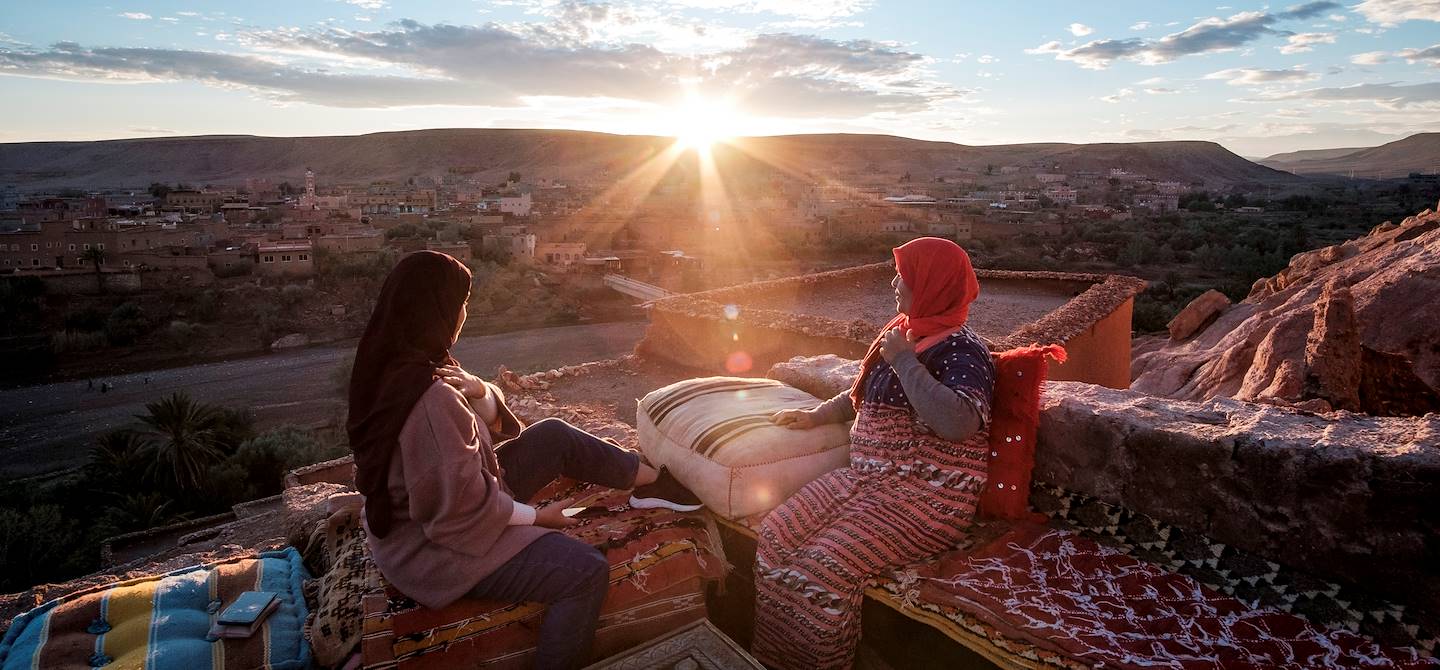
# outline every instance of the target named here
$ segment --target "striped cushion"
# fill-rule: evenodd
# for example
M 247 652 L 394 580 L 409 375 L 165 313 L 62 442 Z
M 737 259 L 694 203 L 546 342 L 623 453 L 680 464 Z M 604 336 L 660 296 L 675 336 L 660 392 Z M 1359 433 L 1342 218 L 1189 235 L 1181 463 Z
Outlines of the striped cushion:
M 0 644 L 0 669 L 114 667 L 152 670 L 259 669 L 284 670 L 306 668 L 310 663 L 310 651 L 301 631 L 308 611 L 301 592 L 301 581 L 308 578 L 297 550 L 290 548 L 253 557 L 187 568 L 154 577 L 145 577 L 92 588 L 52 600 L 16 618 Z M 217 612 L 243 592 L 253 590 L 279 592 L 281 603 L 251 638 L 208 641 L 207 634 Z
M 640 448 L 652 463 L 666 466 L 712 510 L 730 519 L 764 515 L 809 481 L 848 462 L 848 425 L 834 424 L 801 431 L 774 426 L 768 418 L 781 409 L 811 409 L 821 402 L 814 396 L 774 380 L 724 377 L 684 380 L 649 393 L 639 401 L 637 415 Z

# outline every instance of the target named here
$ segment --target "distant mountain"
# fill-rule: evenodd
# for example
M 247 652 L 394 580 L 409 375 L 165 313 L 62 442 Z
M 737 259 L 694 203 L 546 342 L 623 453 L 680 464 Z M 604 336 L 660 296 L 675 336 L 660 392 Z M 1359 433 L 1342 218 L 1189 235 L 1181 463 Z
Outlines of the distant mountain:
M 43 142 L 0 144 L 0 184 L 13 184 L 23 189 L 67 187 L 143 187 L 152 182 L 237 185 L 251 177 L 300 182 L 307 167 L 316 171 L 325 183 L 363 182 L 460 171 L 498 182 L 511 170 L 527 175 L 568 179 L 621 176 L 674 142 L 669 137 L 616 135 L 576 131 L 505 129 L 437 129 L 348 136 L 303 137 L 205 136 L 78 142 Z M 1094 144 L 1034 144 L 973 146 L 878 135 L 824 134 L 742 138 L 716 156 L 746 154 L 791 172 L 855 172 L 937 174 L 959 170 L 1024 166 L 1061 172 L 1106 171 L 1114 166 L 1156 178 L 1217 186 L 1250 183 L 1281 183 L 1299 181 L 1295 176 L 1250 162 L 1214 143 L 1195 141 Z
M 1275 154 L 1255 161 L 1255 162 L 1279 169 L 1283 169 L 1279 164 L 1287 164 L 1312 160 L 1323 160 L 1335 158 L 1366 149 L 1371 147 L 1351 147 L 1347 148 L 1319 149 L 1303 150 Z
M 1402 177 L 1413 172 L 1440 173 L 1440 133 L 1421 133 L 1376 147 L 1353 149 L 1332 149 L 1294 152 L 1274 155 L 1259 162 L 1264 165 L 1298 174 L 1326 174 L 1373 178 Z

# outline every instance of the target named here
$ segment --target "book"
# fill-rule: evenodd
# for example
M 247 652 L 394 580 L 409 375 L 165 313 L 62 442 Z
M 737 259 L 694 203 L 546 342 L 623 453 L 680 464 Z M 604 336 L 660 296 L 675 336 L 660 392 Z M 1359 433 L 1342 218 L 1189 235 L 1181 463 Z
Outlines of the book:
M 274 592 L 251 591 L 240 594 L 230 605 L 220 612 L 209 632 L 212 638 L 243 638 L 252 636 L 270 613 L 277 609 L 280 603 L 279 594 Z

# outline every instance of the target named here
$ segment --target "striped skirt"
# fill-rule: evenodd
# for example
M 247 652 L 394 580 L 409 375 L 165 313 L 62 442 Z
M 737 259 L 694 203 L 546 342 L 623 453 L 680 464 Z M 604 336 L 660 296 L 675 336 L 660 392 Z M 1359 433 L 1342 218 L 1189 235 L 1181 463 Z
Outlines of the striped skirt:
M 864 591 L 874 579 L 894 569 L 955 547 L 971 524 L 985 478 L 987 438 L 983 430 L 962 443 L 944 441 L 918 424 L 911 410 L 865 403 L 851 431 L 851 466 L 830 472 L 808 484 L 765 518 L 760 531 L 755 571 L 756 597 L 754 655 L 771 668 L 815 670 L 850 667 L 860 632 L 860 606 Z

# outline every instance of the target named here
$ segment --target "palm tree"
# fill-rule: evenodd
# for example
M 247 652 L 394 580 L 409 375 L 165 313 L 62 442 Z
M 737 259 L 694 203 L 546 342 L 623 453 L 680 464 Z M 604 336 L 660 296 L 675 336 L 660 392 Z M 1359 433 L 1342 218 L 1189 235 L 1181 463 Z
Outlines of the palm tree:
M 144 442 L 137 434 L 129 430 L 115 430 L 102 435 L 91 450 L 89 468 L 96 476 L 106 481 L 115 482 L 127 487 L 134 487 L 137 483 L 137 478 L 144 473 L 147 455 Z
M 168 479 L 180 490 L 193 491 L 200 488 L 208 467 L 224 457 L 218 443 L 221 416 L 217 408 L 207 404 L 195 402 L 186 394 L 179 392 L 146 405 L 148 414 L 136 416 L 145 426 L 142 432 L 148 452 L 155 459 L 151 464 L 151 476 L 157 481 Z
M 81 254 L 80 259 L 93 265 L 97 283 L 97 291 L 102 294 L 105 292 L 101 266 L 106 261 L 106 254 L 104 250 L 96 246 L 92 246 Z

